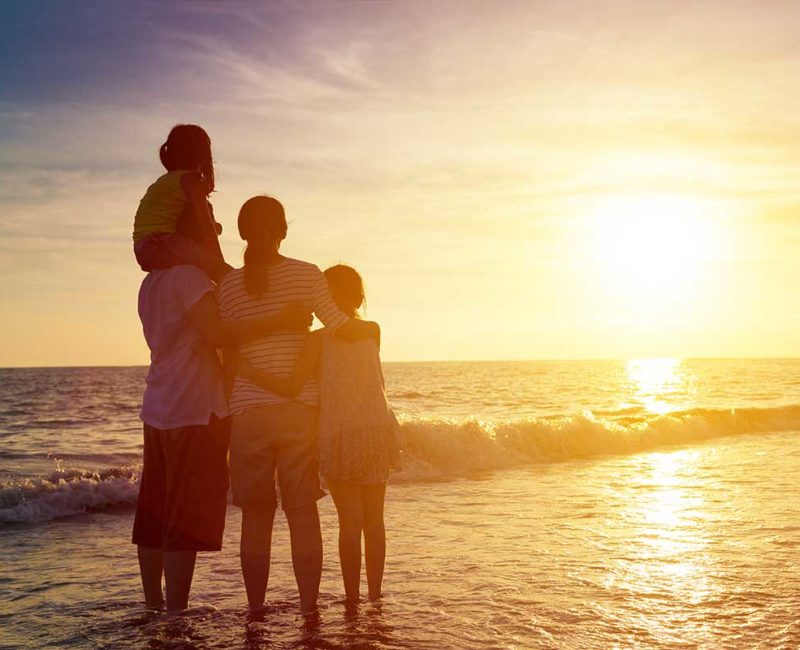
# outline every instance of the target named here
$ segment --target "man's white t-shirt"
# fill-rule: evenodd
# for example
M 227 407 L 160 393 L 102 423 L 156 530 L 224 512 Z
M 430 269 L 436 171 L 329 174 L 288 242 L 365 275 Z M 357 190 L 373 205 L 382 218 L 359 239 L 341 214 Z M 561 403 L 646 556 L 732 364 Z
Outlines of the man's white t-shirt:
M 141 418 L 148 425 L 163 430 L 181 427 L 208 424 L 213 414 L 222 419 L 230 414 L 224 391 L 222 368 L 216 351 L 204 344 L 198 333 L 190 324 L 187 313 L 203 296 L 214 291 L 214 286 L 209 277 L 196 266 L 183 265 L 150 272 L 142 283 L 139 293 L 138 309 L 146 340 L 151 352 L 151 365 L 146 379 Z

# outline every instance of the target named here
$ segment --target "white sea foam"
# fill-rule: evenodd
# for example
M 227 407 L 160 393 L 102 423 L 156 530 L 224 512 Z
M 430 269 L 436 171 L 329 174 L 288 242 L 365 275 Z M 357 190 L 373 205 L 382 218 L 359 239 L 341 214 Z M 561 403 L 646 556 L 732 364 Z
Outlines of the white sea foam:
M 57 472 L 49 477 L 10 482 L 0 485 L 0 523 L 35 523 L 78 514 L 93 510 L 101 510 L 117 504 L 133 504 L 137 497 L 139 473 L 131 467 L 97 472 Z

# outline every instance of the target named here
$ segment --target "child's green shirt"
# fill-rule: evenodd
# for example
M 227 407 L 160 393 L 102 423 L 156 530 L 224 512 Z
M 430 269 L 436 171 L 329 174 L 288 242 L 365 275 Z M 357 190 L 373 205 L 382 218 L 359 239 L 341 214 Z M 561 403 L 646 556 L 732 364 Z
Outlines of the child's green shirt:
M 179 217 L 188 204 L 188 198 L 180 182 L 184 174 L 191 173 L 186 170 L 176 170 L 160 176 L 149 188 L 141 200 L 135 216 L 133 234 L 134 242 L 139 241 L 147 235 L 157 232 L 164 233 L 175 233 Z

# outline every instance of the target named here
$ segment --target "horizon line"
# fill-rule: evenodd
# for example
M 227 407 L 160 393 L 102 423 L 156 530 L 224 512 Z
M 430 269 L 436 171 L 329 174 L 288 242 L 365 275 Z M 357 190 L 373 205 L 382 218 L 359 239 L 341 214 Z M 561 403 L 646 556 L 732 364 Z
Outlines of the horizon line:
M 630 357 L 559 358 L 526 358 L 480 359 L 431 359 L 409 360 L 386 360 L 381 363 L 388 364 L 463 363 L 535 363 L 572 362 L 601 362 L 647 360 L 701 361 L 774 360 L 800 360 L 800 356 L 732 356 L 710 357 L 646 356 L 632 356 Z M 0 366 L 0 370 L 47 369 L 88 368 L 147 368 L 150 364 L 89 364 L 67 365 L 40 365 Z

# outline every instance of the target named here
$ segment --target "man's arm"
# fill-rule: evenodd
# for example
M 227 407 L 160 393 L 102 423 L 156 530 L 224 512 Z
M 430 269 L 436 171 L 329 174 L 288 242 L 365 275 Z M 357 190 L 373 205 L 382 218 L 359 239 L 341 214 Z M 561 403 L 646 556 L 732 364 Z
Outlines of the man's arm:
M 336 329 L 334 333 L 336 337 L 346 341 L 353 341 L 371 338 L 375 340 L 380 349 L 381 333 L 379 323 L 372 321 L 367 321 L 351 318 L 348 322 Z
M 233 391 L 233 387 L 239 361 L 238 351 L 232 347 L 227 347 L 222 349 L 222 358 L 223 376 L 224 390 L 227 398 L 230 399 Z
M 182 176 L 181 181 L 181 186 L 186 194 L 193 212 L 196 230 L 195 231 L 202 240 L 210 240 L 217 236 L 216 222 L 214 218 L 211 205 L 207 199 L 207 187 L 197 173 L 187 173 Z
M 232 320 L 223 320 L 220 316 L 213 294 L 209 291 L 188 310 L 187 314 L 190 322 L 206 344 L 216 348 L 235 346 L 253 339 L 260 338 L 276 331 L 308 328 L 311 322 L 311 316 L 308 309 L 293 305 L 288 306 L 275 316 L 250 319 Z

